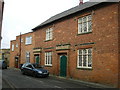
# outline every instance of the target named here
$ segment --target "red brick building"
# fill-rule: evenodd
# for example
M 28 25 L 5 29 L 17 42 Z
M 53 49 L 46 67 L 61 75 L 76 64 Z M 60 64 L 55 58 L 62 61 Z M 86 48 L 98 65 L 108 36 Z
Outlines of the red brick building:
M 32 62 L 32 64 L 34 59 L 33 54 L 33 50 L 34 46 L 33 48 L 34 44 L 34 36 L 32 32 L 24 34 L 17 36 L 16 35 L 16 40 L 12 40 L 10 46 L 10 62 L 9 66 L 11 67 L 15 67 L 18 68 L 20 64 L 22 64 L 26 62 Z
M 40 64 L 45 66 L 50 72 L 51 74 L 70 78 L 73 78 L 85 81 L 95 82 L 104 84 L 116 87 L 120 86 L 120 61 L 120 37 L 120 30 L 119 25 L 120 21 L 120 3 L 111 2 L 107 3 L 99 3 L 101 2 L 92 3 L 88 2 L 78 6 L 56 15 L 52 17 L 33 29 L 35 37 L 35 48 L 41 48 L 39 53 L 40 59 Z
M 0 0 L 0 49 L 1 47 L 1 39 L 2 39 L 1 34 L 2 30 L 1 32 L 2 26 L 3 13 L 4 3 L 4 1 L 2 0 Z
M 120 3 L 116 2 L 111 2 L 107 3 L 103 2 L 98 2 L 92 3 L 93 2 L 88 2 L 70 9 L 66 11 L 56 15 L 47 20 L 33 29 L 33 33 L 31 34 L 35 37 L 31 40 L 35 42 L 30 46 L 23 45 L 22 47 L 25 52 L 27 49 L 31 51 L 31 56 L 30 62 L 33 63 L 37 62 L 41 65 L 45 65 L 45 68 L 49 70 L 51 74 L 63 77 L 72 78 L 80 80 L 99 83 L 112 86 L 115 87 L 120 87 L 120 33 Z M 18 54 L 14 51 L 13 53 L 11 50 L 11 62 L 11 66 L 14 66 L 13 61 L 14 63 L 14 57 L 12 57 L 13 54 Z M 20 60 L 20 64 L 21 63 L 25 62 L 25 53 L 22 54 L 24 58 Z M 11 49 L 12 51 L 12 43 L 16 43 L 17 38 L 16 41 L 12 41 L 11 44 Z M 26 33 L 25 36 L 27 35 Z

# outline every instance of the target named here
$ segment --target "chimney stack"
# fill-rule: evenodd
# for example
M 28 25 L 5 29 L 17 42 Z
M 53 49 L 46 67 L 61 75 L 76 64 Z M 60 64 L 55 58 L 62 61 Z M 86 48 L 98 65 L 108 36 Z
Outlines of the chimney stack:
M 80 1 L 79 5 L 83 4 L 83 0 L 78 0 Z

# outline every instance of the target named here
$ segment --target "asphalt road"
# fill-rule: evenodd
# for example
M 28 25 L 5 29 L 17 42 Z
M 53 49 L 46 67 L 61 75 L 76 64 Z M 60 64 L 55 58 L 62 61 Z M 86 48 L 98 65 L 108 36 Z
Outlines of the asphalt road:
M 4 80 L 2 80 L 2 88 L 13 88 L 8 84 L 9 83 Z
M 61 89 L 63 89 L 72 88 L 70 89 L 75 88 L 73 89 L 77 88 L 75 89 L 80 88 L 88 88 L 90 89 L 91 87 L 82 83 L 80 83 L 76 81 L 69 80 L 58 78 L 51 76 L 50 76 L 46 78 L 36 78 L 31 76 L 23 75 L 21 74 L 20 70 L 8 69 L 4 70 L 3 70 L 2 74 L 3 80 L 7 81 L 11 88 L 53 88 L 58 89 L 56 88 Z M 5 87 L 4 83 L 3 85 L 3 89 Z

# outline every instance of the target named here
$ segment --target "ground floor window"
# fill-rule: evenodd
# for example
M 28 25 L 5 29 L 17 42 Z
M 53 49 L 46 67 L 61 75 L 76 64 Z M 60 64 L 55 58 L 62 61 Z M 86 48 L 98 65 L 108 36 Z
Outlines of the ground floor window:
M 26 52 L 26 62 L 30 62 L 30 52 Z
M 80 68 L 92 68 L 92 48 L 87 48 L 89 49 L 82 49 L 78 50 L 78 54 L 77 67 Z
M 45 55 L 45 65 L 50 66 L 52 66 L 52 52 L 46 52 Z

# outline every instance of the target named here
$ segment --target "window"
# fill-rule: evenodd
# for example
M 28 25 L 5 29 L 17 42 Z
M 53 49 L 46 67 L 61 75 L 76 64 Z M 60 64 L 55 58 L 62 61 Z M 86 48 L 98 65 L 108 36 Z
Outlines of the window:
M 12 51 L 14 51 L 14 44 L 12 44 Z
M 92 68 L 92 48 L 88 48 L 90 49 L 82 49 L 78 50 L 78 56 L 77 67 L 80 68 Z
M 26 37 L 26 41 L 25 44 L 27 45 L 32 44 L 32 38 L 33 37 L 30 36 Z
M 26 62 L 30 62 L 30 52 L 26 52 Z
M 18 43 L 17 42 L 16 47 L 18 47 Z
M 52 66 L 52 52 L 46 52 L 45 55 L 45 65 Z
M 25 67 L 32 68 L 34 67 L 32 65 L 29 65 Z
M 54 29 L 50 28 L 46 30 L 46 40 L 52 40 L 53 38 L 53 30 Z
M 92 15 L 87 15 L 89 16 L 85 16 L 78 19 L 78 34 L 87 33 L 88 32 L 92 32 Z

